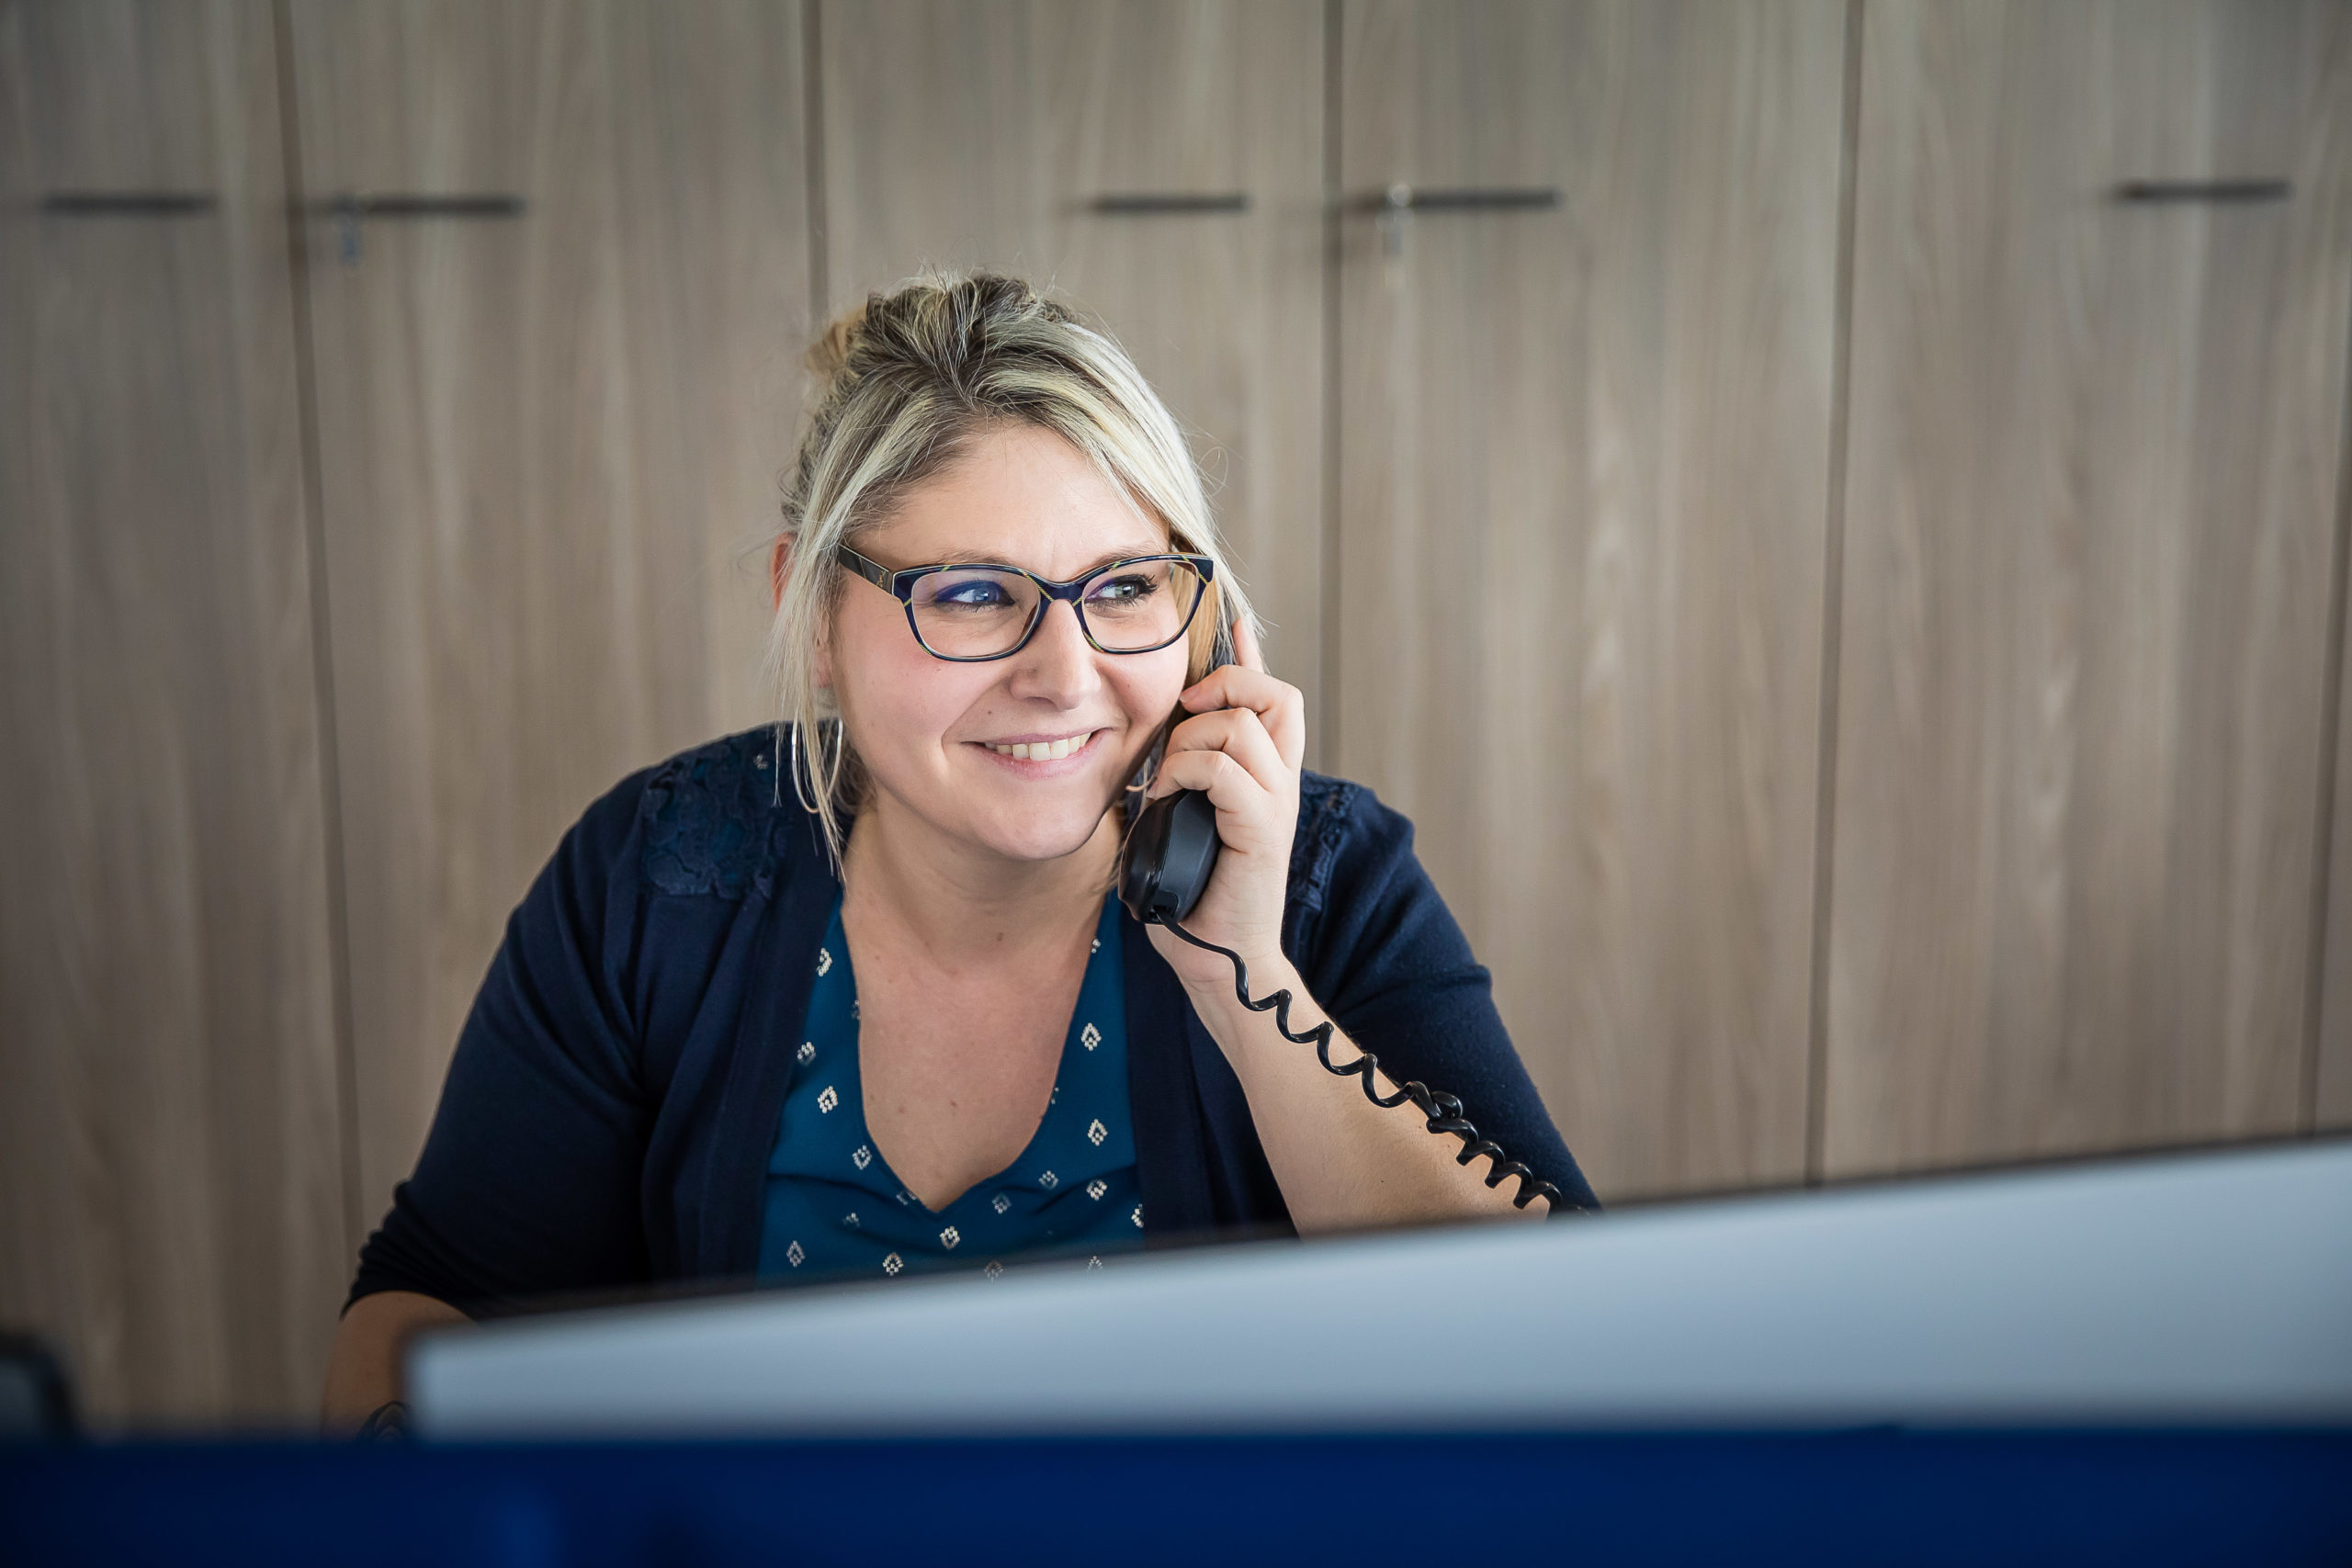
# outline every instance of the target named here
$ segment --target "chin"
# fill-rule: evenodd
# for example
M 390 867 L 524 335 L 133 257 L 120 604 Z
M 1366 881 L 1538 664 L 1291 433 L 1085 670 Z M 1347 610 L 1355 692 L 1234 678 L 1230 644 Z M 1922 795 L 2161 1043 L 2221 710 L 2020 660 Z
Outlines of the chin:
M 1021 861 L 1046 861 L 1075 853 L 1088 843 L 1098 829 L 1104 812 L 1082 808 L 1004 813 L 973 824 L 972 839 L 1005 858 Z

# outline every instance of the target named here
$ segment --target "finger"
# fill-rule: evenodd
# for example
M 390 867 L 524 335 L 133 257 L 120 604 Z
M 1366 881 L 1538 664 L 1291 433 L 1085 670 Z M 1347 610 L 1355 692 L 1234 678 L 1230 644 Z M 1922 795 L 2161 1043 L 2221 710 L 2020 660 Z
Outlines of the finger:
M 1187 719 L 1170 733 L 1169 757 L 1191 750 L 1218 750 L 1235 758 L 1268 791 L 1281 795 L 1294 787 L 1295 772 L 1286 766 L 1273 739 L 1256 712 L 1247 708 L 1226 708 Z
M 1235 621 L 1230 631 L 1237 659 L 1243 667 L 1262 673 L 1266 668 L 1257 633 L 1246 619 Z
M 1152 790 L 1156 795 L 1188 789 L 1206 794 L 1222 821 L 1230 817 L 1249 822 L 1266 810 L 1270 794 L 1236 758 L 1219 750 L 1199 750 L 1172 754 L 1165 760 Z
M 1207 675 L 1182 694 L 1182 705 L 1198 714 L 1223 708 L 1246 708 L 1259 714 L 1287 765 L 1295 769 L 1302 764 L 1304 742 L 1304 697 L 1297 688 L 1261 671 L 1229 664 Z

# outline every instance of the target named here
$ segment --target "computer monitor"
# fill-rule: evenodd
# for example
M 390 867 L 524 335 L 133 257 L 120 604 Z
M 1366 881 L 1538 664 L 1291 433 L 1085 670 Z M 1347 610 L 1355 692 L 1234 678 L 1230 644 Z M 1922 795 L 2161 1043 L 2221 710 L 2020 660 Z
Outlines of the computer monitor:
M 419 1432 L 435 1438 L 1389 1431 L 1996 1425 L 2352 1424 L 2352 1144 L 2337 1140 L 1651 1206 L 1584 1218 L 1156 1253 L 978 1273 L 551 1314 L 425 1336 L 410 1355 L 410 1387 Z

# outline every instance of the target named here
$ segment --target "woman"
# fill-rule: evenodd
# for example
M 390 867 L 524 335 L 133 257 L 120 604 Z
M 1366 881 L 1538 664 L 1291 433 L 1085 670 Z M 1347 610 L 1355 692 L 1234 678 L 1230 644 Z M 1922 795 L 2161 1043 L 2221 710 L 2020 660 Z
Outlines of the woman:
M 396 1397 L 398 1348 L 413 1329 L 545 1295 L 686 1278 L 887 1277 L 1057 1247 L 1094 1258 L 1152 1239 L 1544 1213 L 1408 1107 L 1384 1110 L 1238 1001 L 1227 961 L 1129 919 L 1113 897 L 1127 786 L 1166 737 L 1149 795 L 1205 791 L 1224 848 L 1187 930 L 1243 957 L 1257 998 L 1291 989 L 1295 1031 L 1331 1019 L 1335 1061 L 1370 1047 L 1391 1070 L 1458 1095 L 1481 1130 L 1580 1207 L 1592 1199 L 1503 1033 L 1480 968 L 1409 851 L 1410 827 L 1354 785 L 1302 773 L 1302 694 L 1265 671 L 1249 604 L 1224 560 L 1197 473 L 1173 419 L 1118 348 L 1016 280 L 979 276 L 922 280 L 843 318 L 810 354 L 822 385 L 786 491 L 770 652 L 786 725 L 708 744 L 624 782 L 575 825 L 514 916 L 461 1036 L 426 1149 L 363 1255 L 329 1373 L 329 1421 L 352 1422 Z M 1220 624 L 1239 661 L 1209 668 Z

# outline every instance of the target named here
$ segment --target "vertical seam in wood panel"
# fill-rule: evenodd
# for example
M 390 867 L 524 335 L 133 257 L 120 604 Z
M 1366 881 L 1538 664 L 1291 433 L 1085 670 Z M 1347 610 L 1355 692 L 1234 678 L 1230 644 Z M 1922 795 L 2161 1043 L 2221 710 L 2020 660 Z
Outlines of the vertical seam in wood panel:
M 1319 584 L 1320 680 L 1317 761 L 1325 772 L 1338 771 L 1340 628 L 1340 327 L 1342 243 L 1340 178 L 1340 68 L 1344 0 L 1324 0 L 1324 34 L 1322 363 L 1323 387 L 1321 569 Z
M 2345 373 L 2339 383 L 2339 477 L 2331 563 L 2331 596 L 2324 649 L 2312 886 L 2305 992 L 2298 1129 L 2307 1136 L 2316 1131 L 2332 886 L 2336 785 L 2346 606 L 2347 547 L 2352 547 L 2352 310 L 2347 310 Z
M 1832 376 L 1817 725 L 1816 797 L 1808 1043 L 1805 1178 L 1808 1184 L 1818 1184 L 1825 1176 L 1828 1055 L 1827 1000 L 1840 673 L 1844 536 L 1849 426 L 1855 230 L 1864 0 L 1848 0 L 1845 31 L 1844 89 L 1838 248 L 1833 314 Z
M 340 809 L 340 779 L 314 344 L 310 297 L 308 232 L 289 0 L 274 0 L 273 17 L 297 389 L 298 415 L 312 643 L 313 691 L 322 812 L 337 1107 L 347 1261 L 355 1257 L 366 1227 L 363 1211 L 354 1021 L 350 990 L 344 833 Z
M 804 148 L 809 280 L 811 302 L 810 333 L 820 331 L 828 319 L 830 288 L 827 258 L 822 75 L 820 0 L 803 0 Z

